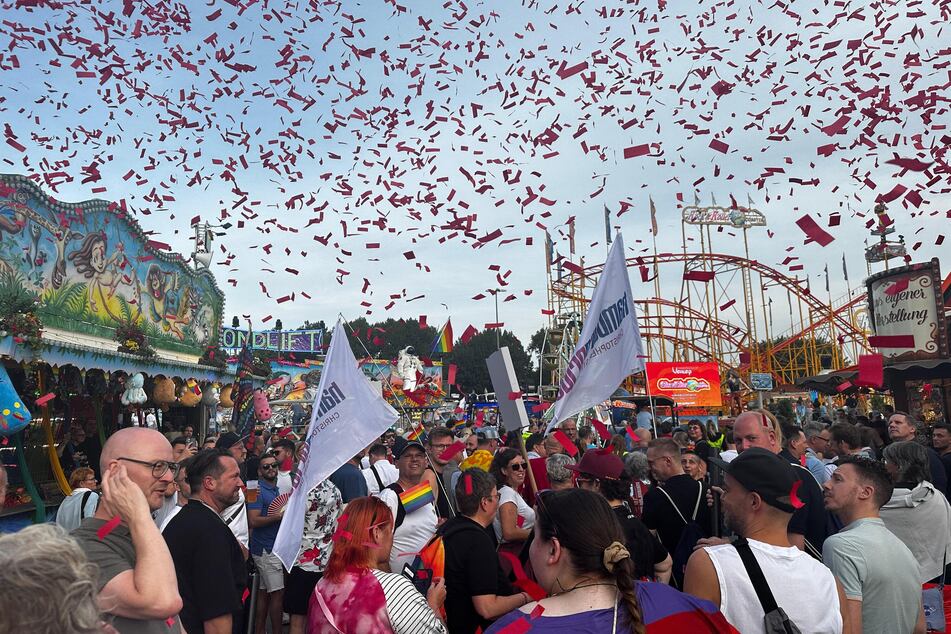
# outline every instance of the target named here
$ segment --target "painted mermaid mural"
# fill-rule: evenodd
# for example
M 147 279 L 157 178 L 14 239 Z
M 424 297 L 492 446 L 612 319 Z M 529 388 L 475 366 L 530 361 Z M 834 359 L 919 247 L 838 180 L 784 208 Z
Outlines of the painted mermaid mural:
M 52 199 L 25 177 L 0 174 L 0 285 L 16 284 L 38 293 L 42 302 L 38 310 L 46 326 L 82 332 L 111 339 L 117 321 L 136 320 L 150 337 L 155 348 L 199 355 L 217 340 L 223 305 L 223 296 L 209 271 L 193 271 L 180 256 L 152 248 L 136 223 L 107 201 L 96 200 L 79 203 L 62 203 Z

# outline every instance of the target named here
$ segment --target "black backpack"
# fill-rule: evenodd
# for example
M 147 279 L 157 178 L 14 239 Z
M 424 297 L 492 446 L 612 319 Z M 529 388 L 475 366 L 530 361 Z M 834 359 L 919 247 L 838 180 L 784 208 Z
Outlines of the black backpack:
M 683 588 L 685 568 L 697 542 L 708 535 L 696 521 L 697 514 L 704 495 L 702 482 L 698 482 L 698 496 L 689 521 L 683 514 L 666 490 L 661 486 L 656 487 L 668 500 L 685 525 L 676 546 L 671 554 L 673 566 L 673 575 L 678 588 Z

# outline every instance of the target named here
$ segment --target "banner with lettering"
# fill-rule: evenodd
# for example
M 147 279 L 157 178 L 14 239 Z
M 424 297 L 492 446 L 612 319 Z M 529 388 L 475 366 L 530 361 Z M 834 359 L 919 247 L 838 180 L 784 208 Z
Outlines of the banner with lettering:
M 334 330 L 314 403 L 309 429 L 289 500 L 279 530 L 273 550 L 289 572 L 299 556 L 307 497 L 310 491 L 393 425 L 398 417 L 397 412 L 387 403 L 359 369 L 343 327 L 343 321 L 339 319 Z
M 720 372 L 718 364 L 714 362 L 649 362 L 646 369 L 650 385 L 650 394 L 654 396 L 665 396 L 675 401 L 678 407 L 718 407 L 722 405 Z
M 233 352 L 246 346 L 253 350 L 266 350 L 282 352 L 321 353 L 324 331 L 320 329 L 300 330 L 274 330 L 258 331 L 250 333 L 246 330 L 228 327 L 221 327 L 220 346 L 227 352 Z
M 619 233 L 609 252 L 606 263 L 593 295 L 579 341 L 559 385 L 559 395 L 553 407 L 552 418 L 546 434 L 562 421 L 584 410 L 607 400 L 627 376 L 643 370 L 645 357 L 627 270 L 622 237 Z
M 936 258 L 927 263 L 914 264 L 874 274 L 866 280 L 869 302 L 869 310 L 874 335 L 869 338 L 869 344 L 883 355 L 886 364 L 904 361 L 944 358 L 949 356 L 947 325 L 944 313 L 939 262 Z

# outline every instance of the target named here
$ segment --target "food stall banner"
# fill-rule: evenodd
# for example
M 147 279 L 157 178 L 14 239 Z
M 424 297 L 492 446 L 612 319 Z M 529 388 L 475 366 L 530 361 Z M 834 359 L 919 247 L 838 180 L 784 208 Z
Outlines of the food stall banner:
M 944 318 L 941 293 L 941 281 L 938 258 L 934 258 L 930 262 L 909 265 L 875 274 L 866 279 L 869 302 L 869 310 L 874 336 L 869 338 L 870 345 L 880 350 L 886 365 L 907 361 L 943 358 L 949 357 L 947 324 Z
M 714 362 L 647 362 L 647 375 L 650 382 L 650 392 L 652 396 L 666 396 L 672 399 L 681 407 L 717 407 L 722 406 L 720 373 L 718 364 Z

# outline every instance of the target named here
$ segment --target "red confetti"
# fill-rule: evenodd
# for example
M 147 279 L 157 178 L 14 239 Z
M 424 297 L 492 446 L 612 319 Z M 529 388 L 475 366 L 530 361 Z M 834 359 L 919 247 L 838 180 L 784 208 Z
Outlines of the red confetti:
M 115 515 L 97 530 L 97 536 L 99 540 L 103 540 L 107 536 L 121 524 L 121 518 L 117 515 Z
M 882 387 L 883 383 L 883 355 L 879 354 L 871 354 L 869 355 L 862 355 L 859 357 L 858 368 L 859 372 L 855 383 L 860 386 L 878 388 Z
M 868 337 L 868 342 L 870 346 L 877 348 L 890 348 L 894 349 L 907 348 L 915 348 L 915 340 L 914 335 L 889 335 L 887 336 L 872 336 Z
M 817 243 L 821 246 L 826 246 L 834 240 L 834 237 L 821 228 L 807 213 L 795 222 L 809 238 Z
M 602 440 L 606 442 L 610 441 L 612 437 L 606 426 L 600 421 L 596 419 L 591 419 L 591 423 L 595 428 Z
M 649 154 L 650 150 L 649 145 L 645 144 L 634 146 L 625 148 L 623 155 L 625 159 L 628 159 L 646 155 Z
M 56 394 L 51 392 L 44 395 L 38 398 L 37 398 L 35 402 L 36 406 L 43 406 L 51 400 L 55 398 Z
M 465 444 L 461 441 L 457 441 L 452 443 L 449 447 L 438 456 L 439 459 L 448 461 L 465 448 Z
M 563 431 L 557 430 L 552 434 L 564 448 L 568 454 L 573 457 L 578 453 L 578 448 Z

